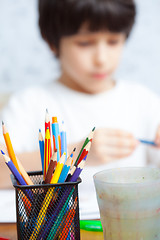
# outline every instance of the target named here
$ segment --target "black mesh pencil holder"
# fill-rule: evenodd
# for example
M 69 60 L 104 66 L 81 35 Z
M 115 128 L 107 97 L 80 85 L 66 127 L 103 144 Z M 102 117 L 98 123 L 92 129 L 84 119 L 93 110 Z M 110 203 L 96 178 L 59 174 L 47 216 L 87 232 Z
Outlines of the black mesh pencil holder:
M 52 239 L 58 240 L 63 239 L 70 240 L 68 239 L 80 240 L 79 210 L 78 189 L 78 185 L 81 181 L 80 177 L 76 182 L 69 182 L 54 184 L 41 184 L 43 177 L 42 172 L 28 172 L 29 175 L 34 185 L 30 186 L 22 186 L 18 185 L 13 175 L 11 176 L 13 184 L 15 188 L 16 194 L 16 203 L 17 225 L 18 240 L 48 240 Z

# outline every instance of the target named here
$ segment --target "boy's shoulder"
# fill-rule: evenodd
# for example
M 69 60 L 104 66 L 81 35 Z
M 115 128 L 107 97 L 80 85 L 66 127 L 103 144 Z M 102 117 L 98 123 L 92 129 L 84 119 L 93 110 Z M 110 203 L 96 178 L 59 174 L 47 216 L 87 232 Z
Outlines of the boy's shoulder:
M 48 98 L 50 95 L 51 89 L 51 85 L 53 84 L 42 84 L 40 85 L 34 85 L 26 87 L 25 88 L 19 89 L 12 94 L 13 99 L 14 98 L 18 98 L 22 100 L 22 101 L 29 98 L 30 99 L 37 99 L 35 98 L 39 99 Z
M 156 94 L 150 89 L 149 88 L 149 87 L 144 85 L 144 84 L 139 83 L 135 81 L 123 80 L 119 82 L 121 83 L 120 84 L 121 88 L 122 88 L 126 91 L 130 92 L 134 92 L 137 94 L 135 95 L 140 94 L 146 93 L 147 94 Z
M 122 94 L 128 99 L 134 99 L 134 101 L 147 102 L 145 103 L 158 102 L 158 103 L 160 102 L 160 98 L 158 94 L 154 91 L 149 88 L 149 87 L 135 81 L 130 81 L 122 80 L 124 81 L 120 81 L 119 85 L 121 90 L 120 89 L 121 94 Z
M 147 87 L 140 83 L 136 81 L 129 80 L 123 79 L 125 80 L 119 80 L 119 82 L 121 85 L 122 86 L 125 88 L 127 88 L 136 89 L 134 88 L 145 90 L 143 89 L 147 89 Z

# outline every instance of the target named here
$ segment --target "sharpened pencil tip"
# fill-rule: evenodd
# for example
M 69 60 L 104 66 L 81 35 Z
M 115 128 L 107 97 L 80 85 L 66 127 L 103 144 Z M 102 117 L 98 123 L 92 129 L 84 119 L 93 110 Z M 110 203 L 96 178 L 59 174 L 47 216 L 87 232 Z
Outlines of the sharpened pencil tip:
M 1 150 L 1 152 L 4 156 L 6 154 Z
M 93 132 L 95 130 L 95 126 L 92 130 Z
M 39 129 L 39 132 L 41 132 L 41 129 Z
M 46 107 L 46 113 L 48 113 L 48 109 Z
M 2 120 L 2 125 L 4 125 L 4 122 Z
M 76 151 L 76 147 L 72 150 L 75 152 Z

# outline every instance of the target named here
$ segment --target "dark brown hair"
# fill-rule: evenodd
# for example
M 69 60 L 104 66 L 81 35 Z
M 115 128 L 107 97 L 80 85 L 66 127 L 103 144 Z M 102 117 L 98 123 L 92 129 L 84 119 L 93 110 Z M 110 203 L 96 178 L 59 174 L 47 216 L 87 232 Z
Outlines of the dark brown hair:
M 88 30 L 93 31 L 107 30 L 107 31 L 119 33 L 122 32 L 126 34 L 127 38 L 129 35 L 135 20 L 136 10 L 134 0 L 39 0 L 39 24 L 42 37 L 47 41 L 49 45 L 54 47 L 57 49 L 59 48 L 59 44 L 62 37 L 76 34 L 84 23 L 88 23 Z

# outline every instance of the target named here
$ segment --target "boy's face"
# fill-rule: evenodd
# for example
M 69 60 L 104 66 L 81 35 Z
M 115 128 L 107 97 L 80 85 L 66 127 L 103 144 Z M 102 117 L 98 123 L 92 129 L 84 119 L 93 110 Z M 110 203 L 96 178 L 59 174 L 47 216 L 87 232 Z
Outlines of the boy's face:
M 82 28 L 78 34 L 71 36 L 62 38 L 60 43 L 59 54 L 60 63 L 61 63 L 62 74 L 59 80 L 67 86 L 73 89 L 81 92 L 90 93 L 99 93 L 109 89 L 113 86 L 114 80 L 113 82 L 112 76 L 118 65 L 121 54 L 124 44 L 126 38 L 125 34 L 121 33 L 99 32 L 95 32 L 95 33 L 87 31 L 85 28 Z

